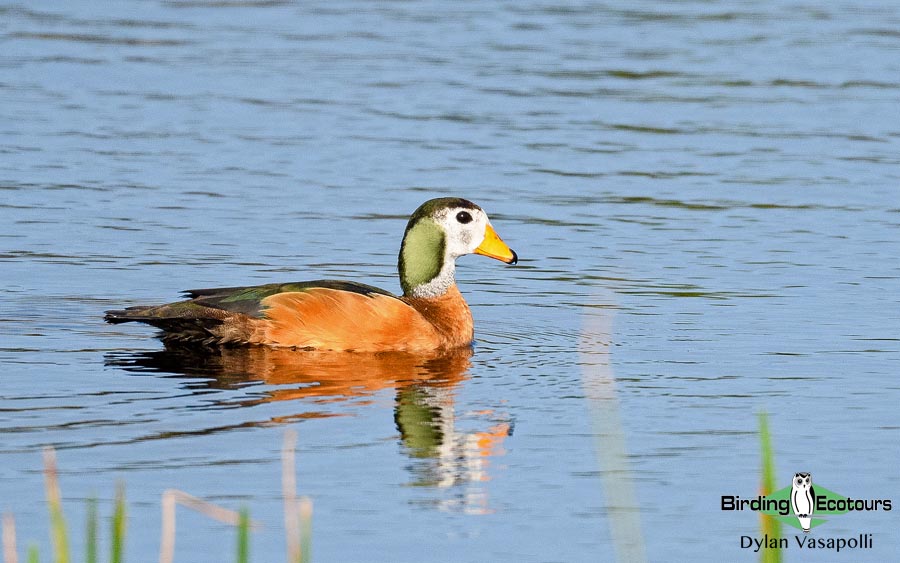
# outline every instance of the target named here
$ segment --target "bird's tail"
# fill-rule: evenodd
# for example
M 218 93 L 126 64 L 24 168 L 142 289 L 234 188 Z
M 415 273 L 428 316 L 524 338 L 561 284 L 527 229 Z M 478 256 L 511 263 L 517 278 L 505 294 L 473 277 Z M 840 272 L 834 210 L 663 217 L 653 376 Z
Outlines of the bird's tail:
M 111 310 L 105 311 L 104 319 L 107 323 L 118 324 L 128 322 L 146 322 L 154 317 L 144 314 L 142 314 L 153 308 L 152 306 L 135 306 L 120 310 Z

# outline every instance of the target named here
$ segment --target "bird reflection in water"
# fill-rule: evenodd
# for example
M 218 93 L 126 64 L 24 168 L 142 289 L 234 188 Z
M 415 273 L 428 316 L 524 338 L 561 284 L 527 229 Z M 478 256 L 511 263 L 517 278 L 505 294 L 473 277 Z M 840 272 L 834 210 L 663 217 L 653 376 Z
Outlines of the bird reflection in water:
M 223 408 L 246 407 L 279 401 L 294 401 L 303 411 L 254 423 L 242 423 L 241 427 L 289 423 L 301 419 L 343 415 L 339 405 L 348 401 L 365 403 L 378 391 L 395 388 L 394 420 L 400 435 L 401 448 L 410 459 L 411 486 L 445 489 L 451 496 L 427 501 L 441 509 L 478 513 L 491 512 L 483 482 L 489 480 L 490 459 L 504 454 L 503 443 L 512 430 L 512 424 L 491 410 L 456 414 L 454 401 L 457 387 L 467 376 L 473 349 L 468 348 L 432 356 L 401 353 L 380 353 L 374 354 L 313 352 L 263 347 L 250 347 L 199 351 L 174 348 L 150 352 L 107 355 L 106 363 L 132 372 L 173 374 L 191 379 L 190 389 L 233 388 L 255 383 L 265 385 L 250 398 L 220 403 Z

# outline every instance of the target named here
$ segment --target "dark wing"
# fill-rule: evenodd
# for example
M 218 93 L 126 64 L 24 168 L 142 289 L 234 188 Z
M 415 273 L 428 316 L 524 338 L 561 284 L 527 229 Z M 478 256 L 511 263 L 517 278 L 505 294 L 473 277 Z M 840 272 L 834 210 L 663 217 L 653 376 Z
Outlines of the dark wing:
M 397 298 L 396 296 L 382 289 L 360 283 L 334 280 L 313 280 L 315 281 L 263 285 L 259 286 L 203 289 L 188 290 L 183 293 L 192 300 L 187 303 L 194 303 L 203 306 L 241 314 L 256 318 L 263 318 L 265 307 L 262 303 L 266 298 L 282 293 L 304 292 L 315 289 L 330 289 L 359 294 L 366 296 L 381 295 Z

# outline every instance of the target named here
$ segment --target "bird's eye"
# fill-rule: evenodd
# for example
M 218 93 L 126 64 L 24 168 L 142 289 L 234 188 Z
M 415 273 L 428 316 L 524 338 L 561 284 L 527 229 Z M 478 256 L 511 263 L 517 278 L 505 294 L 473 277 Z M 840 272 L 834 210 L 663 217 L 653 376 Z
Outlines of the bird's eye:
M 466 211 L 460 211 L 456 216 L 456 218 L 459 223 L 466 224 L 472 221 L 473 219 L 470 213 Z

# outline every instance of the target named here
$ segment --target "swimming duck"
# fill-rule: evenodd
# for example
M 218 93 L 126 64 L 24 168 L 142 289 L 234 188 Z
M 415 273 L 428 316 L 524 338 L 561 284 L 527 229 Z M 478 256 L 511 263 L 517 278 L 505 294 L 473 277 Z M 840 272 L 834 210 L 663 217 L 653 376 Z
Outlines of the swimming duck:
M 407 225 L 399 254 L 398 269 L 403 294 L 399 296 L 375 287 L 355 282 L 328 280 L 185 291 L 187 300 L 156 306 L 139 306 L 105 312 L 108 323 L 141 322 L 163 329 L 162 340 L 169 345 L 217 347 L 260 345 L 310 350 L 374 352 L 388 351 L 417 352 L 448 350 L 471 345 L 474 335 L 472 315 L 455 282 L 455 262 L 458 257 L 472 253 L 484 255 L 509 264 L 517 263 L 517 256 L 495 232 L 485 212 L 471 201 L 458 198 L 439 198 L 426 201 L 412 215 Z

